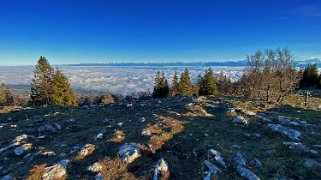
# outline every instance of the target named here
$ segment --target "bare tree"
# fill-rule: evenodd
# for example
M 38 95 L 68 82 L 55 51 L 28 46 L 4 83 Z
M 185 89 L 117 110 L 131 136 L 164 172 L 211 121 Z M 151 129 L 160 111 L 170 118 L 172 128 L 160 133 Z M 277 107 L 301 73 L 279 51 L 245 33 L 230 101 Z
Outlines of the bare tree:
M 285 49 L 267 50 L 263 53 L 262 51 L 258 51 L 253 55 L 248 57 L 248 67 L 245 67 L 244 74 L 237 83 L 238 93 L 248 98 L 257 98 L 264 99 L 268 101 L 272 101 L 281 102 L 286 95 L 287 95 L 297 87 L 301 77 L 300 72 L 295 69 L 294 60 L 293 55 L 289 49 L 283 48 Z

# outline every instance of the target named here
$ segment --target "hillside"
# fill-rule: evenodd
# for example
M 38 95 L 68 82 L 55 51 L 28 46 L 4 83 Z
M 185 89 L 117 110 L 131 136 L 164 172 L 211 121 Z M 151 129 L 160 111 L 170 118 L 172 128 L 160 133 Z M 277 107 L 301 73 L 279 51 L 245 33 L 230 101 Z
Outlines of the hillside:
M 284 178 L 289 179 L 321 179 L 321 110 L 317 104 L 312 104 L 308 109 L 301 106 L 303 96 L 296 95 L 287 99 L 283 105 L 279 105 L 258 101 L 247 101 L 240 98 L 218 98 L 210 96 L 194 98 L 190 97 L 174 97 L 163 99 L 132 102 L 119 102 L 105 106 L 86 106 L 74 108 L 43 107 L 20 109 L 16 112 L 0 114 L 0 177 L 16 179 L 66 179 L 168 179 L 208 179 L 212 178 L 227 179 L 258 179 Z M 320 98 L 311 98 L 311 102 L 321 104 Z

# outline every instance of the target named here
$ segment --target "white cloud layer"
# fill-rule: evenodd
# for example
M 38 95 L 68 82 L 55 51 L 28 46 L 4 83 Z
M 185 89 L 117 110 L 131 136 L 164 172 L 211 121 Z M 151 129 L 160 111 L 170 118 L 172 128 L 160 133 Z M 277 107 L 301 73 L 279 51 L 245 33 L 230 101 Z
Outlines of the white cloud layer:
M 99 91 L 104 92 L 108 89 L 114 93 L 121 94 L 125 94 L 133 92 L 147 91 L 149 88 L 152 92 L 154 79 L 157 71 L 163 71 L 170 84 L 175 70 L 180 75 L 184 69 L 184 67 L 110 67 L 102 66 L 104 67 L 72 66 L 62 66 L 63 73 L 69 78 L 69 81 L 73 89 L 77 89 L 87 91 Z M 33 76 L 33 66 L 21 66 L 19 67 L 0 67 L 0 82 L 3 81 L 10 85 L 29 85 Z M 222 71 L 233 80 L 236 80 L 242 73 L 243 67 L 212 67 L 215 73 L 218 73 Z M 193 82 L 199 74 L 203 74 L 207 67 L 189 67 L 191 76 Z

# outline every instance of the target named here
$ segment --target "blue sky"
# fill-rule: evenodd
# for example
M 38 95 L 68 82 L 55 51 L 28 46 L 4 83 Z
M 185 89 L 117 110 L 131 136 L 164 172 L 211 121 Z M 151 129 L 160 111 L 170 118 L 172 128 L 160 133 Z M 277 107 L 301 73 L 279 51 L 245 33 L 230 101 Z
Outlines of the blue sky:
M 119 62 L 135 62 L 220 61 L 245 59 L 246 55 L 253 53 L 258 49 L 285 47 L 290 48 L 298 58 L 321 57 L 321 0 L 315 0 L 175 0 L 55 0 L 1 0 L 0 5 L 0 65 L 33 65 L 42 54 L 53 64 L 86 63 Z

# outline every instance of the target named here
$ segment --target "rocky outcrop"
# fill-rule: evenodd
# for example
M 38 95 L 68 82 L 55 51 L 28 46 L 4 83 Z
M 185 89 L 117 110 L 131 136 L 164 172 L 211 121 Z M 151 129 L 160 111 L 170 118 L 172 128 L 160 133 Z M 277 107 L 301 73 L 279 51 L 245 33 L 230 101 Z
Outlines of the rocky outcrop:
M 215 160 L 219 165 L 225 169 L 227 168 L 226 164 L 222 155 L 220 152 L 213 149 L 209 149 L 211 150 L 208 150 L 208 158 L 211 160 Z
M 288 128 L 281 126 L 283 125 L 277 124 L 268 124 L 268 128 L 269 126 L 273 131 L 278 132 L 290 138 L 295 140 L 299 139 L 299 138 L 301 135 L 302 134 L 298 131 Z
M 48 167 L 45 168 L 45 172 L 42 176 L 42 179 L 45 180 L 50 180 L 62 178 L 67 175 L 67 167 L 69 163 L 69 160 L 63 160 L 58 163 L 52 166 Z

